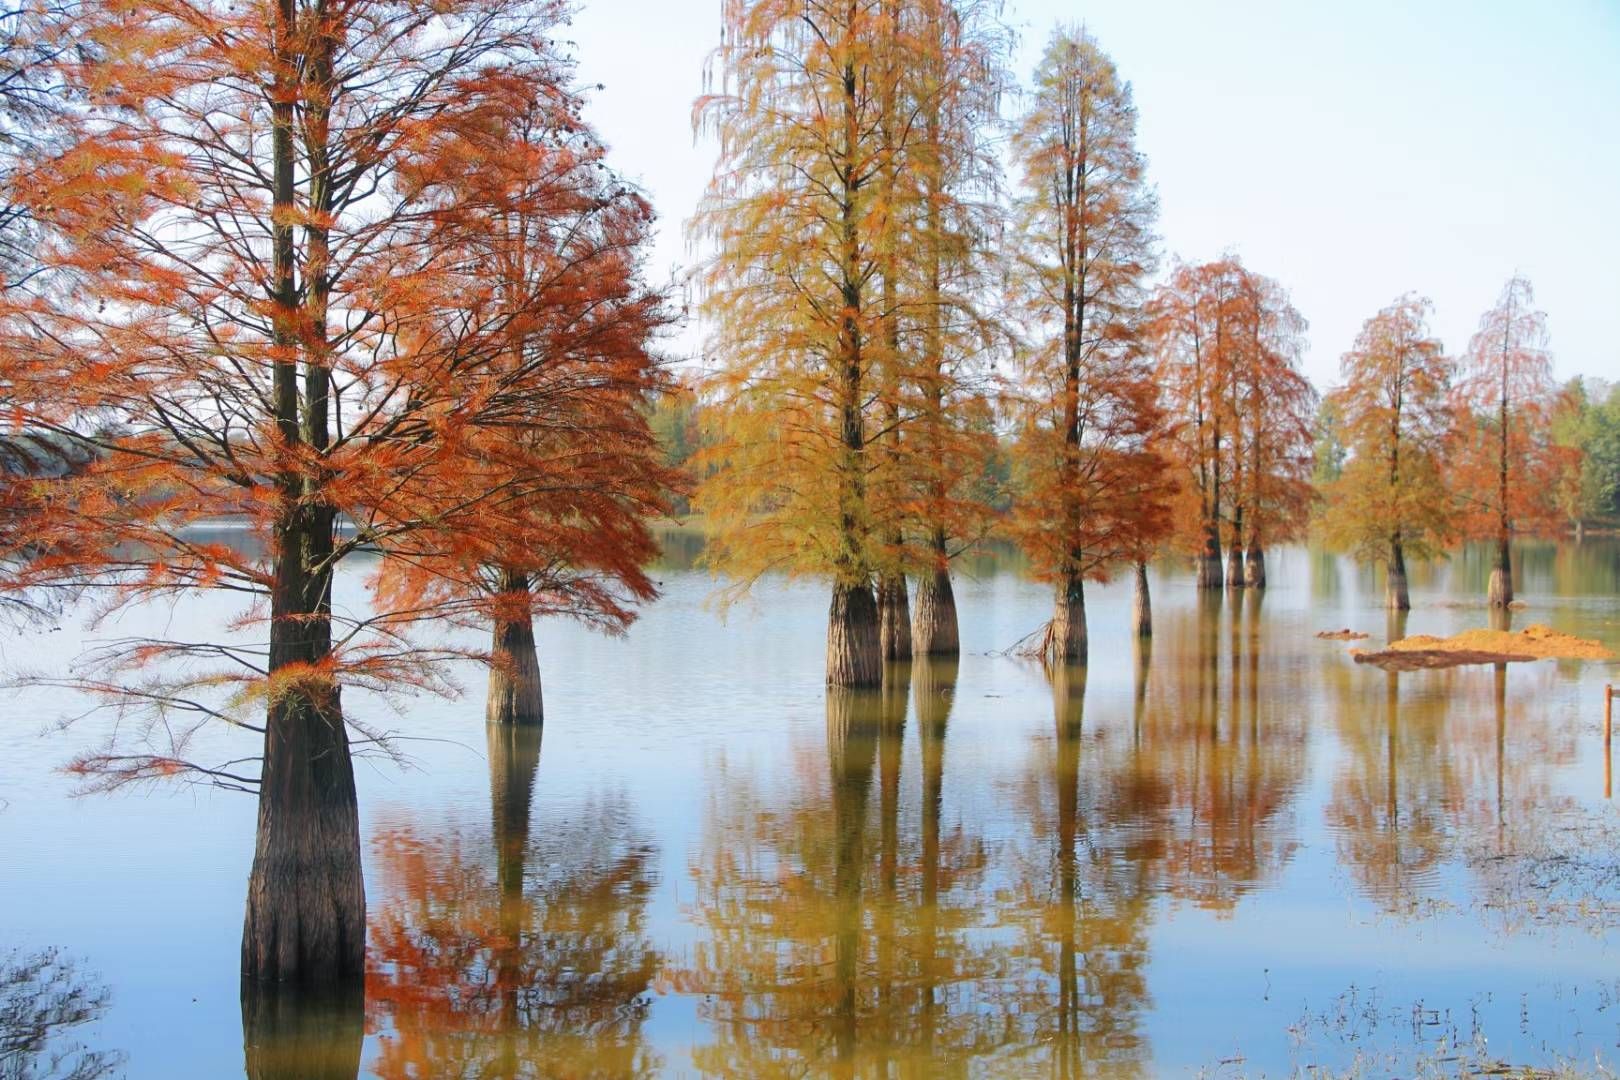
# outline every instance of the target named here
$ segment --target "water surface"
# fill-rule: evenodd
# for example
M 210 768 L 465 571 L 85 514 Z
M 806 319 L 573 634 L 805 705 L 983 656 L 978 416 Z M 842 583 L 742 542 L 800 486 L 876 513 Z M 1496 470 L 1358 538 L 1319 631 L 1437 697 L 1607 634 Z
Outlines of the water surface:
M 883 692 L 829 694 L 822 686 L 825 589 L 776 579 L 721 618 L 686 540 L 659 571 L 665 595 L 622 640 L 555 623 L 540 628 L 547 720 L 542 738 L 485 729 L 476 670 L 462 700 L 344 698 L 356 718 L 403 735 L 410 768 L 371 756 L 357 764 L 369 903 L 367 991 L 317 1002 L 239 991 L 236 958 L 255 816 L 250 797 L 194 787 L 77 798 L 59 766 L 121 723 L 74 699 L 60 690 L 8 691 L 0 738 L 0 1024 L 29 1012 L 31 1041 L 0 1031 L 0 1075 L 350 1077 L 1291 1074 L 1315 1067 L 1408 1070 L 1415 1059 L 1588 1065 L 1620 1056 L 1620 817 L 1606 796 L 1600 710 L 1613 665 L 1554 662 L 1393 674 L 1354 664 L 1346 646 L 1313 635 L 1345 626 L 1385 638 L 1482 626 L 1487 559 L 1473 551 L 1412 573 L 1415 610 L 1402 626 L 1385 616 L 1378 576 L 1320 550 L 1275 551 L 1265 593 L 1201 599 L 1179 564 L 1153 572 L 1156 637 L 1143 649 L 1128 636 L 1129 583 L 1090 592 L 1091 667 L 1054 673 L 996 654 L 1042 622 L 1050 597 L 1005 560 L 981 559 L 958 585 L 964 654 L 959 662 L 896 666 Z M 1620 646 L 1620 544 L 1522 546 L 1520 611 L 1512 616 Z M 227 598 L 208 596 L 133 611 L 92 631 L 78 624 L 0 638 L 0 665 L 57 672 L 95 641 L 150 632 L 212 633 L 235 613 Z M 250 738 L 206 730 L 192 749 L 206 759 L 254 752 Z M 358 571 L 340 583 L 340 602 L 361 605 Z

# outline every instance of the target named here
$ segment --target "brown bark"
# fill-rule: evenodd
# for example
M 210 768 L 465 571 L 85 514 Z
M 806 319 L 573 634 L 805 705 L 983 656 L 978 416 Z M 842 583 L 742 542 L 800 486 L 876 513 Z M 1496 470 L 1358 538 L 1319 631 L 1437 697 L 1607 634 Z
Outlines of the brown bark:
M 880 635 L 880 650 L 885 661 L 910 660 L 913 649 L 910 606 L 906 580 L 903 574 L 886 574 L 879 577 L 877 595 Z
M 360 1069 L 364 1030 L 364 988 L 361 980 L 351 980 L 327 988 L 315 989 L 249 980 L 241 985 L 241 1005 L 246 1077 L 250 1080 L 354 1080 Z
M 324 277 L 317 257 L 310 286 L 311 324 L 300 332 L 294 239 L 295 204 L 294 109 L 297 76 L 293 0 L 278 0 L 274 38 L 276 92 L 272 101 L 272 338 L 279 347 L 271 372 L 272 407 L 285 455 L 276 481 L 279 510 L 275 523 L 268 667 L 271 678 L 254 857 L 248 887 L 242 946 L 243 978 L 335 985 L 364 975 L 365 905 L 353 770 L 338 690 L 328 668 L 331 654 L 331 581 L 335 512 L 322 498 L 324 473 L 301 462 L 300 446 L 320 454 L 328 448 L 327 379 L 319 353 L 324 352 Z M 304 356 L 304 400 L 299 396 L 299 357 Z
M 1140 561 L 1135 564 L 1133 606 L 1133 625 L 1137 638 L 1147 638 L 1152 636 L 1153 630 L 1150 594 L 1146 563 Z
M 1257 537 L 1251 532 L 1245 560 L 1245 583 L 1248 588 L 1265 588 L 1267 584 L 1264 550 Z
M 958 621 L 953 586 L 948 570 L 942 568 L 920 577 L 917 586 L 916 603 L 913 610 L 912 637 L 913 654 L 918 657 L 929 656 L 957 656 L 960 650 Z
M 1507 608 L 1514 599 L 1509 541 L 1504 533 L 1497 541 L 1496 563 L 1491 572 L 1488 588 L 1488 603 L 1493 608 Z
M 513 607 L 513 617 L 497 619 L 492 631 L 491 657 L 485 718 L 490 723 L 537 725 L 543 724 L 543 693 L 532 619 L 525 603 L 520 609 Z M 515 595 L 528 593 L 530 584 L 526 575 L 518 571 L 501 570 L 499 585 L 501 592 Z
M 1054 663 L 1084 664 L 1087 660 L 1088 648 L 1083 579 L 1077 574 L 1072 574 L 1057 587 L 1048 650 L 1048 659 Z
M 871 587 L 864 583 L 852 584 L 839 580 L 834 583 L 828 622 L 827 653 L 827 682 L 832 687 L 874 687 L 881 685 L 883 668 L 877 604 Z
M 242 972 L 246 978 L 311 983 L 337 983 L 364 974 L 365 904 L 353 769 L 337 691 L 330 683 L 314 680 L 279 691 L 270 709 L 260 794 L 256 848 L 249 883 L 242 949 Z
M 1403 547 L 1399 532 L 1392 536 L 1390 543 L 1390 554 L 1387 569 L 1385 597 L 1387 609 L 1394 611 L 1405 611 L 1411 609 Z
M 1203 546 L 1197 557 L 1197 589 L 1221 589 L 1223 585 L 1222 558 L 1218 526 L 1212 521 L 1206 521 L 1203 530 Z
M 1242 543 L 1242 516 L 1240 510 L 1235 521 L 1232 539 L 1227 552 L 1227 562 L 1225 575 L 1227 588 L 1238 589 L 1245 587 L 1245 578 Z

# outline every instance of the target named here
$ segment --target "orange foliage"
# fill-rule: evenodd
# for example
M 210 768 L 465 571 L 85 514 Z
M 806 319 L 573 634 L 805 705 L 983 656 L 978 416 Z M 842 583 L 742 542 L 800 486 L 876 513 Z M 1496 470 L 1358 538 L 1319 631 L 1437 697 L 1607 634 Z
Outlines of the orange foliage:
M 1504 287 L 1495 306 L 1484 314 L 1462 360 L 1462 377 L 1456 388 L 1458 439 L 1453 457 L 1454 487 L 1462 499 L 1461 530 L 1466 537 L 1505 543 L 1513 532 L 1545 532 L 1561 523 L 1555 498 L 1561 459 L 1551 437 L 1550 422 L 1555 403 L 1545 314 L 1534 308 L 1534 294 L 1528 278 L 1514 277 Z
M 1018 535 L 1036 574 L 1059 585 L 1060 597 L 1086 578 L 1105 579 L 1119 562 L 1144 557 L 1167 530 L 1173 484 L 1151 445 L 1161 433 L 1162 413 L 1140 333 L 1145 281 L 1152 268 L 1152 227 L 1157 208 L 1135 145 L 1135 111 L 1128 84 L 1119 79 L 1112 62 L 1083 31 L 1057 31 L 1036 72 L 1036 93 L 1013 143 L 1024 172 L 1017 294 L 1037 335 L 1016 400 L 1023 422 L 1018 451 L 1024 488 L 1018 509 Z
M 153 5 L 85 4 L 75 30 L 99 48 L 60 57 L 57 72 L 86 102 L 17 187 L 46 236 L 39 257 L 62 289 L 5 296 L 0 364 L 13 392 L 13 422 L 85 449 L 88 468 L 34 482 L 28 512 L 0 522 L 0 550 L 17 563 L 5 586 L 108 585 L 111 604 L 198 587 L 239 591 L 271 622 L 269 663 L 260 647 L 222 652 L 263 678 L 287 664 L 328 671 L 337 682 L 434 685 L 429 653 L 403 653 L 395 632 L 427 617 L 489 618 L 484 566 L 515 561 L 536 580 L 532 609 L 621 628 L 654 589 L 641 568 L 654 551 L 643 517 L 658 510 L 667 478 L 637 404 L 662 383 L 651 345 L 669 315 L 639 269 L 653 220 L 647 200 L 609 171 L 554 38 L 567 4 L 450 0 L 431 7 L 369 0 L 342 5 L 236 6 L 178 0 Z M 372 583 L 375 611 L 361 619 L 333 612 L 330 574 L 341 559 L 363 550 L 382 556 Z M 199 527 L 226 518 L 245 527 L 242 543 L 204 543 Z M 160 641 L 126 657 L 141 665 L 175 651 Z

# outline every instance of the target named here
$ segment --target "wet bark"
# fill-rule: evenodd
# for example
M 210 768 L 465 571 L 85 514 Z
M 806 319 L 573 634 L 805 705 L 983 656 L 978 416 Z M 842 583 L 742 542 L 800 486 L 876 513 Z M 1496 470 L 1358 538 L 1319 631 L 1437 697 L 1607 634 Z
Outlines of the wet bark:
M 1405 611 L 1410 609 L 1407 575 L 1402 541 L 1398 532 L 1391 539 L 1385 591 L 1386 608 L 1396 611 Z
M 1085 663 L 1088 653 L 1087 633 L 1083 579 L 1077 574 L 1072 574 L 1059 584 L 1056 594 L 1048 648 L 1048 659 L 1054 663 Z
M 910 606 L 906 580 L 903 574 L 886 574 L 879 577 L 877 596 L 879 619 L 880 652 L 885 661 L 910 660 L 913 649 Z
M 1136 638 L 1148 638 L 1152 636 L 1153 630 L 1150 592 L 1146 564 L 1140 561 L 1135 564 L 1134 577 L 1133 612 L 1133 625 Z
M 835 581 L 829 613 L 827 645 L 827 682 L 831 687 L 873 687 L 881 685 L 883 667 L 877 604 L 870 585 Z
M 918 578 L 916 601 L 913 610 L 912 647 L 914 656 L 957 656 L 960 650 L 958 621 L 953 586 L 948 570 L 941 568 Z
M 364 986 L 359 979 L 349 980 L 332 987 L 313 989 L 247 979 L 241 985 L 241 1005 L 246 1077 L 250 1080 L 354 1080 L 360 1070 L 364 1028 Z
M 543 692 L 532 618 L 527 605 L 530 584 L 526 574 L 510 569 L 500 571 L 498 587 L 502 593 L 509 594 L 513 602 L 503 616 L 496 619 L 493 629 L 486 709 L 486 718 L 489 723 L 539 725 L 543 723 Z

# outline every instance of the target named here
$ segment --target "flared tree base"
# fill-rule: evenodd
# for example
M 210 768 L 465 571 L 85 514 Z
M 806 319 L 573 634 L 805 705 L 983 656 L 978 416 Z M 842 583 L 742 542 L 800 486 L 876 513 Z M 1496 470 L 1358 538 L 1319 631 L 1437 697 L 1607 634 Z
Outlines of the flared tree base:
M 541 676 L 532 622 L 526 619 L 498 624 L 493 633 L 486 710 L 486 720 L 493 724 L 541 725 L 543 721 L 543 698 Z
M 1088 645 L 1083 580 L 1076 577 L 1059 586 L 1055 601 L 1053 618 L 1048 637 L 1047 658 L 1052 664 L 1084 665 L 1088 656 Z
M 364 976 L 365 906 L 356 796 L 350 751 L 335 687 L 314 690 L 291 689 L 271 706 L 266 737 L 255 854 L 250 875 L 242 948 L 243 978 L 330 987 Z
M 840 582 L 834 584 L 828 620 L 826 680 L 828 685 L 842 687 L 876 687 L 881 685 L 883 669 L 878 612 L 874 594 L 869 584 Z

